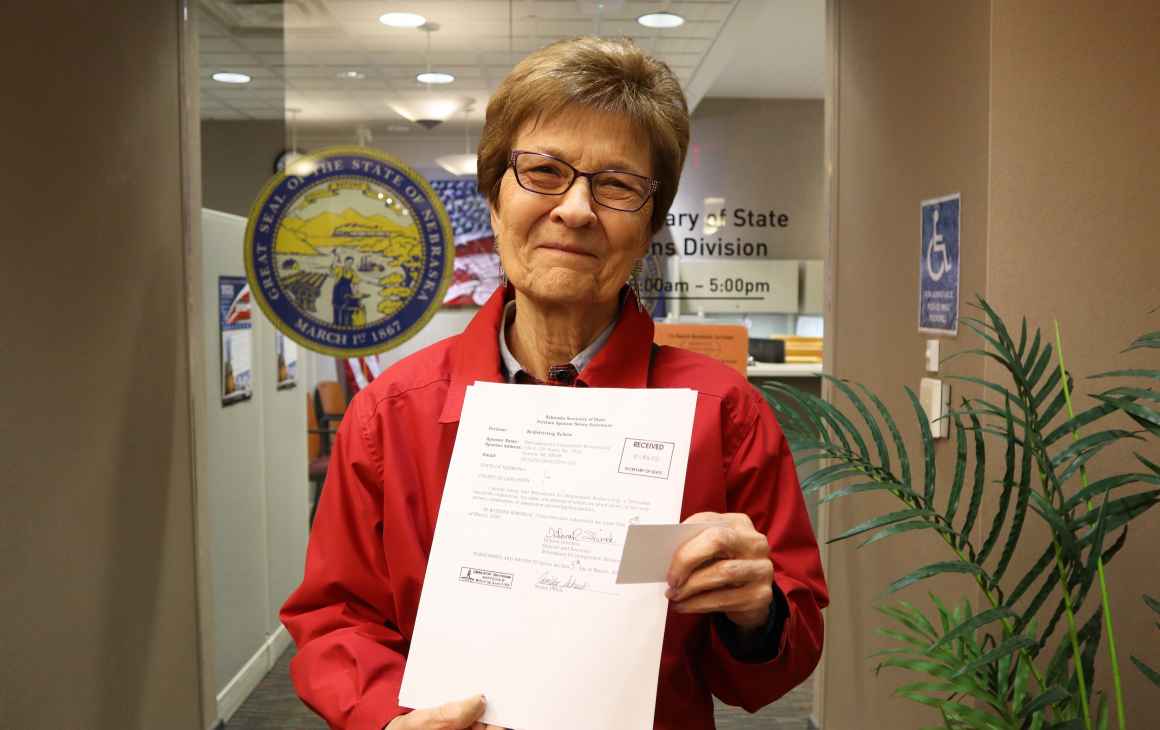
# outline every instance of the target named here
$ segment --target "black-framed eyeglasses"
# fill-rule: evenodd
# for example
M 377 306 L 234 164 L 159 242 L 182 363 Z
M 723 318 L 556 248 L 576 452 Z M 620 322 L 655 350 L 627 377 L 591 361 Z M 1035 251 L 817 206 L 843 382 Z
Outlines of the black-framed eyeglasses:
M 512 150 L 508 165 L 513 169 L 518 184 L 524 189 L 537 194 L 557 196 L 566 194 L 578 177 L 587 178 L 592 199 L 598 204 L 611 209 L 626 212 L 635 212 L 644 207 L 659 185 L 659 181 L 634 173 L 615 170 L 604 170 L 593 172 L 582 172 L 563 160 L 546 154 L 521 150 Z

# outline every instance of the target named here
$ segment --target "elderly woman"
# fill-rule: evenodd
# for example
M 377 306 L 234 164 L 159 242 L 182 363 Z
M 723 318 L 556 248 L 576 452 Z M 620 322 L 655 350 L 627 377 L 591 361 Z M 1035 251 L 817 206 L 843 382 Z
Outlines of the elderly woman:
M 482 728 L 483 696 L 408 712 L 397 702 L 465 389 L 475 381 L 623 388 L 692 388 L 698 392 L 682 511 L 685 521 L 723 519 L 678 550 L 669 571 L 671 605 L 663 643 L 655 717 L 655 728 L 714 728 L 712 695 L 754 712 L 807 678 L 819 659 L 827 594 L 815 542 L 788 447 L 770 409 L 744 378 L 715 361 L 681 349 L 653 346 L 653 325 L 627 283 L 674 198 L 689 139 L 688 110 L 677 80 L 669 69 L 628 42 L 585 38 L 552 44 L 521 61 L 489 102 L 480 148 L 479 182 L 489 199 L 506 282 L 460 334 L 402 360 L 355 398 L 340 429 L 309 545 L 304 581 L 280 613 L 300 649 L 290 668 L 301 699 L 338 729 Z

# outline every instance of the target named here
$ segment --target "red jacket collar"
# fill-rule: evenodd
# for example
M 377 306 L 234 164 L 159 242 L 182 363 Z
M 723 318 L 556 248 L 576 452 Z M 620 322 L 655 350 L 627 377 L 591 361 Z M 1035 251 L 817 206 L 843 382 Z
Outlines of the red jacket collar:
M 466 388 L 475 381 L 506 382 L 501 372 L 498 335 L 506 302 L 514 296 L 514 288 L 509 284 L 507 288 L 497 290 L 474 317 L 451 348 L 451 380 L 439 423 L 451 423 L 459 420 Z M 632 292 L 624 292 L 619 318 L 606 344 L 588 364 L 578 377 L 591 387 L 620 388 L 644 388 L 647 384 L 654 329 L 651 317 L 645 312 L 640 312 Z

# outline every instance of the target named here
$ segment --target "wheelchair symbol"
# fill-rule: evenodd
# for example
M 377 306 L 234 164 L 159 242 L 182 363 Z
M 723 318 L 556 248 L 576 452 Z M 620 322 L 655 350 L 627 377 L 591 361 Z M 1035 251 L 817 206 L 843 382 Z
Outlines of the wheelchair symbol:
M 932 212 L 932 235 L 927 244 L 926 259 L 926 269 L 932 281 L 939 281 L 943 275 L 950 271 L 952 267 L 947 248 L 942 236 L 938 231 L 939 212 L 936 207 Z M 934 268 L 934 255 L 937 251 L 941 256 L 938 268 Z

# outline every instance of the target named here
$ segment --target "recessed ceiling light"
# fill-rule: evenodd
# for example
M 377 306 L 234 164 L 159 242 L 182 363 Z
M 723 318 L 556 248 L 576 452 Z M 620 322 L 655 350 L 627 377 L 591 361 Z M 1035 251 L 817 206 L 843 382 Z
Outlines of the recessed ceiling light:
M 391 27 L 402 28 L 417 28 L 426 24 L 426 18 L 419 14 L 407 12 L 390 12 L 380 16 L 379 21 L 383 24 Z
M 427 72 L 416 75 L 416 80 L 421 83 L 430 84 L 447 84 L 452 83 L 456 78 L 452 75 L 447 73 L 437 72 Z
M 669 29 L 679 27 L 685 23 L 685 19 L 680 15 L 668 12 L 656 12 L 642 15 L 637 18 L 637 22 L 641 25 L 649 28 L 660 29 Z
M 251 77 L 247 74 L 235 72 L 217 72 L 212 74 L 212 79 L 221 83 L 234 84 L 245 84 L 251 82 Z
M 366 74 L 357 70 L 348 70 L 344 71 L 338 72 L 337 77 L 344 80 L 361 80 L 366 78 Z

